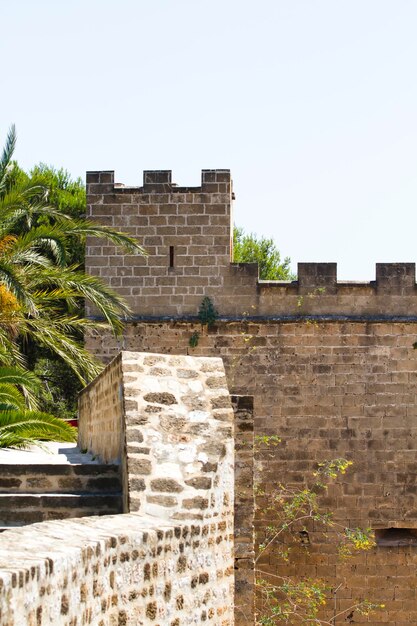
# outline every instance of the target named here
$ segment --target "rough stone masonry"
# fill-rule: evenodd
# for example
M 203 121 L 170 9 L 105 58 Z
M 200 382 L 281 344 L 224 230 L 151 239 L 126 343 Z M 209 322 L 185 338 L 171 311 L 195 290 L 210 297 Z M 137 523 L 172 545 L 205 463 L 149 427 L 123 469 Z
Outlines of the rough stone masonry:
M 374 619 L 354 614 L 355 624 L 417 625 L 417 547 L 413 538 L 417 529 L 417 409 L 416 405 L 417 351 L 412 347 L 417 338 L 417 294 L 414 263 L 377 264 L 375 280 L 365 283 L 338 281 L 336 263 L 299 263 L 297 281 L 283 283 L 258 280 L 256 264 L 231 264 L 232 206 L 232 184 L 229 170 L 204 170 L 200 187 L 178 187 L 172 184 L 170 171 L 145 172 L 143 187 L 128 187 L 114 183 L 114 172 L 91 172 L 87 173 L 88 217 L 127 231 L 147 247 L 148 257 L 126 255 L 105 243 L 89 242 L 87 250 L 87 271 L 100 276 L 127 298 L 134 315 L 127 323 L 123 341 L 125 349 L 164 353 L 220 356 L 224 360 L 230 392 L 255 396 L 255 434 L 278 434 L 283 440 L 260 476 L 269 492 L 277 479 L 301 486 L 320 461 L 341 456 L 353 461 L 353 466 L 322 503 L 334 513 L 339 524 L 371 526 L 381 538 L 390 536 L 392 540 L 380 541 L 374 550 L 345 563 L 338 561 L 335 547 L 312 528 L 310 535 L 311 555 L 290 568 L 272 560 L 262 564 L 271 572 L 324 577 L 332 588 L 340 587 L 335 598 L 336 611 L 365 596 L 386 606 Z M 111 359 L 120 347 L 107 336 L 90 335 L 87 344 L 104 361 Z M 220 315 L 211 329 L 199 325 L 197 315 L 203 296 L 210 297 Z M 190 336 L 197 330 L 200 334 L 197 347 L 190 347 Z M 262 524 L 269 522 L 259 517 L 258 526 L 262 535 Z
M 0 536 L 0 625 L 5 626 L 85 626 L 141 625 L 146 626 L 186 626 L 205 623 L 215 626 L 234 626 L 234 418 L 221 359 L 123 352 L 82 394 L 80 401 L 80 447 L 121 463 L 125 488 L 125 514 L 47 522 L 7 531 Z

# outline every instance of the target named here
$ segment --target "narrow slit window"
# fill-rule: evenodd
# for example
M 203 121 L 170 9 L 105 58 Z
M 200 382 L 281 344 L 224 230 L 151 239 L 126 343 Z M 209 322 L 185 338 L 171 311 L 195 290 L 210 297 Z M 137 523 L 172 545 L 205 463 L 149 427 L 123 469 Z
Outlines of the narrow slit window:
M 174 268 L 174 246 L 169 246 L 169 266 L 170 268 Z

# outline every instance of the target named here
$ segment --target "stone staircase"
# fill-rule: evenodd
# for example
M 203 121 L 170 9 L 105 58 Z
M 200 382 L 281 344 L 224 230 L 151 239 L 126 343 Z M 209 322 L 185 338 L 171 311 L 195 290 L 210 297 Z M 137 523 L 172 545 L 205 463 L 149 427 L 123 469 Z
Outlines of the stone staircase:
M 34 448 L 28 451 L 0 450 L 0 530 L 47 520 L 59 519 L 97 515 L 108 515 L 122 512 L 122 493 L 119 469 L 118 465 L 100 463 L 90 455 L 81 453 L 74 444 L 47 443 L 44 449 Z

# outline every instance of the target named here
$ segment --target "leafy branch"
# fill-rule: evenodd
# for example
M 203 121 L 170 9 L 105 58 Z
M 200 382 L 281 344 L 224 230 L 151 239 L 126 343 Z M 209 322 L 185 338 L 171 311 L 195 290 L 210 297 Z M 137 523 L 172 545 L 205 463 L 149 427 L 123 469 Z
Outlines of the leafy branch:
M 355 611 L 364 615 L 384 606 L 361 599 L 339 613 L 335 611 L 333 617 L 329 619 L 322 618 L 321 613 L 327 602 L 327 598 L 332 587 L 321 579 L 282 576 L 265 571 L 260 563 L 266 558 L 273 559 L 278 563 L 290 565 L 298 549 L 304 551 L 304 558 L 309 552 L 311 547 L 309 531 L 312 527 L 316 531 L 335 534 L 338 538 L 338 558 L 347 559 L 360 551 L 372 549 L 375 545 L 372 529 L 347 528 L 336 522 L 331 512 L 322 511 L 319 498 L 327 492 L 329 485 L 346 472 L 353 463 L 343 458 L 338 458 L 320 463 L 313 475 L 312 484 L 300 488 L 279 484 L 272 493 L 267 493 L 258 485 L 256 489 L 257 495 L 268 500 L 262 511 L 264 516 L 273 521 L 267 525 L 259 542 L 255 565 L 258 577 L 256 584 L 260 607 L 256 622 L 257 626 L 272 626 L 278 624 L 301 624 L 323 626 L 334 626 L 337 618 Z M 279 437 L 263 435 L 255 438 L 255 448 L 268 456 L 271 448 L 279 444 Z M 339 587 L 332 592 L 336 594 Z

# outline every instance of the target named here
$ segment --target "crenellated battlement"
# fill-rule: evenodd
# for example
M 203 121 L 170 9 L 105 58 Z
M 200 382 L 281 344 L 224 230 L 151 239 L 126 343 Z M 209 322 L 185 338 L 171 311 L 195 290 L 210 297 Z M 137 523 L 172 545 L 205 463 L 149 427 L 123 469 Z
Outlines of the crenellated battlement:
M 109 192 L 112 188 L 120 192 L 132 190 L 141 193 L 180 193 L 189 192 L 226 193 L 229 191 L 228 187 L 232 185 L 230 170 L 227 169 L 201 170 L 201 186 L 197 187 L 181 187 L 172 182 L 172 170 L 147 170 L 143 171 L 143 181 L 142 186 L 128 186 L 119 183 L 115 183 L 115 172 L 111 170 L 105 171 L 88 171 L 86 174 L 87 189 L 93 193 L 105 189 Z
M 101 277 L 126 298 L 136 319 L 166 317 L 181 319 L 196 316 L 203 296 L 210 296 L 221 316 L 237 318 L 266 316 L 283 318 L 304 315 L 335 316 L 417 316 L 417 295 L 414 263 L 376 263 L 375 280 L 369 282 L 337 281 L 337 263 L 298 263 L 298 281 L 281 282 L 259 280 L 257 264 L 236 264 L 232 262 L 232 207 L 233 195 L 230 171 L 226 169 L 201 171 L 201 185 L 197 187 L 180 187 L 173 183 L 171 170 L 147 170 L 143 172 L 143 184 L 139 188 L 115 183 L 114 171 L 87 172 L 88 216 L 95 220 L 126 232 L 137 239 L 147 249 L 148 257 L 125 254 L 114 246 L 95 240 L 88 241 L 86 263 L 88 271 Z
M 297 294 L 310 294 L 314 291 L 318 294 L 335 295 L 342 292 L 355 290 L 359 292 L 372 289 L 376 294 L 411 295 L 416 292 L 415 263 L 376 263 L 375 281 L 337 281 L 337 263 L 321 263 L 311 262 L 309 263 L 298 263 L 298 279 L 294 281 L 264 281 L 258 280 L 258 284 L 264 287 L 280 287 L 297 286 Z M 239 264 L 242 268 L 247 265 L 245 269 L 249 275 L 254 274 L 257 264 Z

